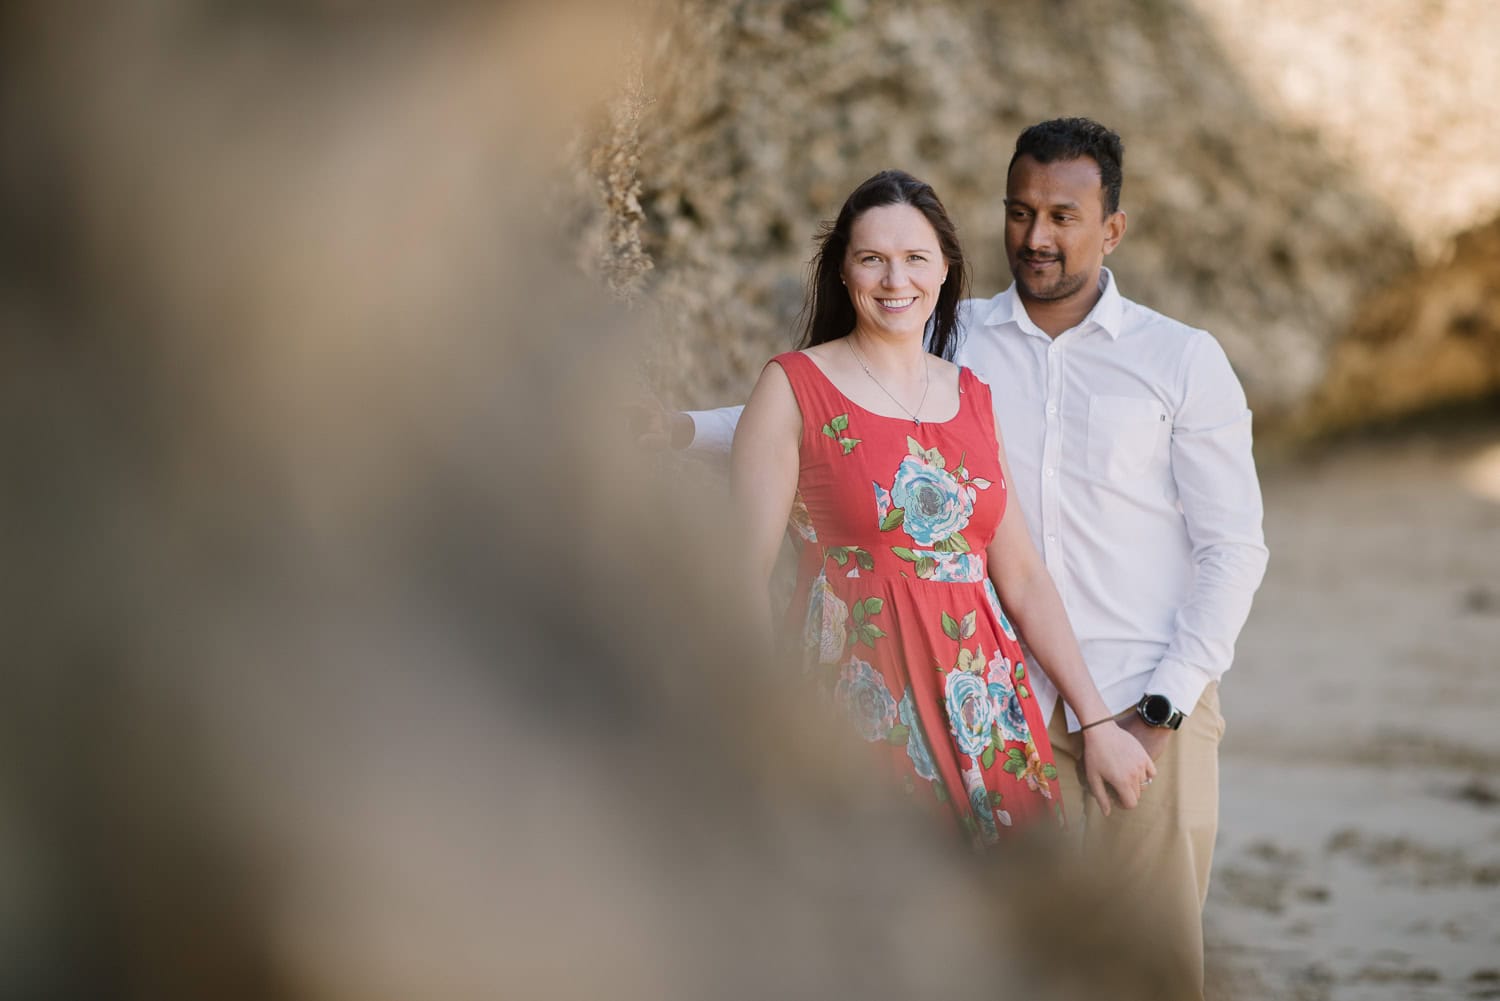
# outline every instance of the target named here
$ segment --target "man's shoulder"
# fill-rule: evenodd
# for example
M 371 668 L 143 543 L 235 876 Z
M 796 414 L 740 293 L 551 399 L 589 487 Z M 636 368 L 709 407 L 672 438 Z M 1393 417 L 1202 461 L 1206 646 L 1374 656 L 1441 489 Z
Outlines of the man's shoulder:
M 1177 370 L 1193 369 L 1198 362 L 1210 357 L 1223 354 L 1223 348 L 1210 331 L 1167 315 L 1153 308 L 1121 296 L 1120 325 L 1118 343 L 1129 347 L 1144 360 L 1153 359 L 1153 365 L 1165 365 Z
M 1223 346 L 1210 331 L 1176 319 L 1150 307 L 1121 297 L 1120 335 L 1116 343 L 1128 346 L 1128 353 L 1143 372 L 1155 372 L 1158 377 L 1187 395 L 1195 386 L 1201 393 L 1207 386 L 1212 388 L 1211 394 L 1226 400 L 1239 399 L 1243 407 L 1243 392 Z
M 1186 344 L 1201 338 L 1213 339 L 1209 331 L 1179 320 L 1149 306 L 1121 295 L 1121 333 L 1141 334 L 1179 340 Z

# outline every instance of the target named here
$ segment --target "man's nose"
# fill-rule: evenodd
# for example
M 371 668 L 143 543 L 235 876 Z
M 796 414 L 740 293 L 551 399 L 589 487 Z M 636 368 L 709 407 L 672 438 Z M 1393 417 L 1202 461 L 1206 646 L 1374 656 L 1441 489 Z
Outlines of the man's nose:
M 1027 228 L 1025 236 L 1025 246 L 1032 250 L 1045 250 L 1051 246 L 1051 228 L 1042 218 L 1038 217 L 1033 219 Z

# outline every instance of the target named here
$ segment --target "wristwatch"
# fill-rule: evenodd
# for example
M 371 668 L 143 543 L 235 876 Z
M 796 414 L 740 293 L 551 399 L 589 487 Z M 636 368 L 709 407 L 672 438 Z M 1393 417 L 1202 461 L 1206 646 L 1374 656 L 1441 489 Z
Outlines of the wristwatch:
M 1135 707 L 1138 714 L 1146 724 L 1153 727 L 1177 730 L 1186 716 L 1175 707 L 1167 696 L 1159 694 L 1145 693 Z

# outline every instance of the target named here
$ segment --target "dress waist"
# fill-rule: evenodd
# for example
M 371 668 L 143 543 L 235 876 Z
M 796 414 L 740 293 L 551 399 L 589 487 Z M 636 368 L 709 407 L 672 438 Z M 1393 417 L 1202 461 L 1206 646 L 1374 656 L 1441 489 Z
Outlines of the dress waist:
M 987 578 L 987 564 L 984 552 L 959 552 L 884 546 L 866 547 L 833 543 L 810 543 L 803 550 L 803 562 L 815 565 L 821 562 L 826 577 L 900 577 L 943 583 L 979 583 Z

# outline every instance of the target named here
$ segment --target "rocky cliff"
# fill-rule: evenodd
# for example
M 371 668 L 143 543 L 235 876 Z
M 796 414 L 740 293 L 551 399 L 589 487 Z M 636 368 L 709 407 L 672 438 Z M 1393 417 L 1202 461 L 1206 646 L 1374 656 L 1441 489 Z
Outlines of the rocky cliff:
M 741 399 L 764 359 L 792 338 L 812 236 L 853 185 L 878 169 L 897 165 L 933 182 L 958 221 L 972 261 L 974 292 L 991 295 L 1009 282 L 999 237 L 1005 169 L 1017 131 L 1037 119 L 1081 113 L 1108 123 L 1125 137 L 1128 236 L 1110 262 L 1128 295 L 1218 335 L 1243 379 L 1264 429 L 1307 431 L 1500 389 L 1500 324 L 1494 303 L 1496 239 L 1484 227 L 1500 217 L 1500 62 L 1500 10 L 1476 0 L 1386 0 L 1348 14 L 1302 0 L 1062 0 L 1044 5 L 935 0 L 902 3 L 674 0 L 641 33 L 641 70 L 615 103 L 613 124 L 599 132 L 592 163 L 597 189 L 586 222 L 596 238 L 586 251 L 619 291 L 661 316 L 647 378 L 672 402 L 689 405 Z

